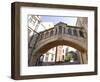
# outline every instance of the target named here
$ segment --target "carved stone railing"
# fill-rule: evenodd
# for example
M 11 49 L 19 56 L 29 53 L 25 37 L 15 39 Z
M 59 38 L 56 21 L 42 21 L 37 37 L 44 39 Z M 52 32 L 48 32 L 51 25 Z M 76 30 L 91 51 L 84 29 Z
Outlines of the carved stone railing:
M 86 43 L 86 38 L 87 38 L 87 35 L 84 29 L 80 27 L 76 27 L 75 26 L 73 27 L 73 26 L 66 26 L 66 27 L 63 27 L 63 26 L 56 26 L 53 28 L 46 30 L 39 33 L 39 36 L 37 41 L 37 43 L 35 47 L 36 48 L 51 38 L 51 37 L 55 37 L 56 36 L 56 37 L 59 37 L 60 39 L 63 38 L 65 36 L 77 41 L 85 42 L 83 44 Z M 60 37 L 62 37 L 60 38 Z

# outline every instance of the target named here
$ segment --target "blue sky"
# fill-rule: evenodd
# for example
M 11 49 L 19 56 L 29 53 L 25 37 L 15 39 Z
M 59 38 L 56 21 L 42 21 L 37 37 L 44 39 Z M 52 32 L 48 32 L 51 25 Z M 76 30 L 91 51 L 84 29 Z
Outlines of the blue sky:
M 69 17 L 65 16 L 67 17 L 61 16 L 41 16 L 42 23 L 43 22 L 53 22 L 54 25 L 58 23 L 59 22 L 63 22 L 69 24 L 67 25 L 71 25 L 75 26 L 77 18 L 78 17 Z

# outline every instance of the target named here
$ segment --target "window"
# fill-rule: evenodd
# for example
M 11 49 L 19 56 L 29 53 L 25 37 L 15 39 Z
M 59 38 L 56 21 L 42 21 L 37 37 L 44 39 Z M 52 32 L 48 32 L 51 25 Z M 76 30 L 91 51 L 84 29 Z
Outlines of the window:
M 75 28 L 73 31 L 73 35 L 75 36 L 79 35 L 77 33 L 77 30 Z
M 64 35 L 66 33 L 66 29 L 64 28 L 63 27 Z
M 53 30 L 51 30 L 50 35 L 51 37 L 53 34 Z
M 68 34 L 72 35 L 72 31 L 69 27 L 68 32 Z
M 80 37 L 84 37 L 83 32 L 81 30 L 79 31 Z
M 45 60 L 47 63 L 48 61 L 48 55 L 46 55 Z
M 51 61 L 53 61 L 54 54 L 51 54 Z
M 62 26 L 59 26 L 59 33 L 62 33 Z
M 66 50 L 65 54 L 69 53 L 68 52 L 68 48 L 66 48 Z
M 57 27 L 55 30 L 55 36 L 57 33 Z
M 45 33 L 45 37 L 48 37 L 49 36 L 49 32 L 48 31 Z

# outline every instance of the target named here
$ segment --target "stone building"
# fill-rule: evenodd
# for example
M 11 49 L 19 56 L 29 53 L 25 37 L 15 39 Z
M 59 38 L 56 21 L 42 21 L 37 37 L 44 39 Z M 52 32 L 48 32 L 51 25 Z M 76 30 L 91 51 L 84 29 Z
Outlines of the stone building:
M 88 18 L 86 17 L 78 17 L 77 19 L 76 26 L 83 27 L 87 33 L 88 25 Z
M 85 30 L 86 33 L 85 34 L 86 39 L 85 37 L 86 40 L 88 36 L 87 37 L 88 27 L 88 18 L 86 17 L 78 17 L 77 19 L 76 26 L 81 27 Z M 85 53 L 83 53 L 77 52 L 81 54 L 80 59 L 81 63 L 83 63 L 87 64 L 88 62 L 88 56 L 87 52 Z M 87 47 L 88 47 L 88 46 L 87 45 Z M 88 51 L 88 50 L 87 49 L 87 51 Z

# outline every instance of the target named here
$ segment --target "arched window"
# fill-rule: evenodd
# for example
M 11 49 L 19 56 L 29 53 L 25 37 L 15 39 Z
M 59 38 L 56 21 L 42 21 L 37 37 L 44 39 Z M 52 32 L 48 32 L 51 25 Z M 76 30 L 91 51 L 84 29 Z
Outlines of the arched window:
M 83 37 L 84 39 L 84 35 L 82 31 L 81 30 L 79 31 L 80 37 Z
M 72 35 L 72 31 L 69 27 L 68 32 L 68 34 Z
M 49 32 L 47 31 L 45 34 L 46 39 L 49 35 Z
M 74 36 L 78 36 L 77 31 L 76 29 L 73 29 L 73 34 Z
M 66 33 L 66 29 L 64 27 L 63 29 L 63 33 L 65 34 Z
M 40 39 L 41 37 L 40 41 L 41 40 L 44 38 L 44 33 L 41 33 Z
M 53 30 L 51 30 L 50 35 L 51 37 L 53 34 Z
M 55 36 L 57 33 L 57 28 L 53 30 L 55 30 Z
M 62 26 L 59 26 L 59 33 L 62 33 Z

